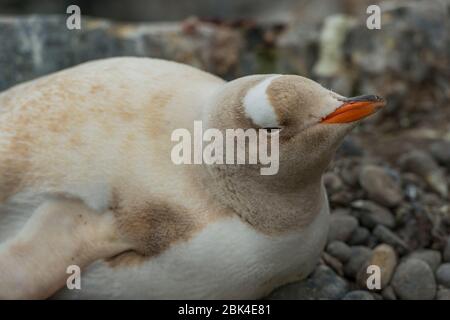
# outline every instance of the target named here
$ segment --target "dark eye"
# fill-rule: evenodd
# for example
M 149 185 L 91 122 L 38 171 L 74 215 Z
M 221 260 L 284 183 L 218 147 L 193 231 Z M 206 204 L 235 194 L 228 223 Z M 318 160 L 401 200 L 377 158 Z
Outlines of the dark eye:
M 267 130 L 268 133 L 272 133 L 272 131 L 276 130 L 280 130 L 280 132 L 282 128 L 280 127 L 264 127 L 263 129 Z

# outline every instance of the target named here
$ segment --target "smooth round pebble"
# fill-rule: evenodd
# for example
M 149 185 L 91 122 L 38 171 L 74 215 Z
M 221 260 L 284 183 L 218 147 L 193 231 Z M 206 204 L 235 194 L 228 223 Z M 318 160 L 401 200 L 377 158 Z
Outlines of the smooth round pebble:
M 313 273 L 305 280 L 289 284 L 276 289 L 267 299 L 278 300 L 335 300 L 342 299 L 349 290 L 347 281 L 340 277 L 330 268 L 324 265 L 319 265 Z
M 382 297 L 386 300 L 396 300 L 397 298 L 395 294 L 394 289 L 393 290 L 392 286 L 387 286 L 387 287 L 383 289 L 381 293 Z
M 330 229 L 328 235 L 328 242 L 335 241 L 335 240 L 344 241 L 344 242 L 348 240 L 353 232 L 357 228 L 358 224 L 357 219 L 352 216 L 346 215 L 331 215 L 330 220 Z
M 378 166 L 372 165 L 366 165 L 361 169 L 359 177 L 359 181 L 364 190 L 368 193 L 369 198 L 380 204 L 390 207 L 395 206 L 401 202 L 403 197 L 399 183 L 392 178 L 387 172 L 384 168 Z
M 352 291 L 346 294 L 342 300 L 375 300 L 375 299 L 372 294 L 366 291 L 362 290 L 354 290 L 356 291 Z
M 444 288 L 442 287 L 438 289 L 436 296 L 436 300 L 450 300 L 450 289 Z
M 329 243 L 326 250 L 329 254 L 333 256 L 339 260 L 344 263 L 347 262 L 350 257 L 351 253 L 351 249 L 348 245 L 341 241 L 334 241 L 330 243 Z
M 415 258 L 423 261 L 427 263 L 433 271 L 435 271 L 441 263 L 441 256 L 440 252 L 436 250 L 426 249 L 421 249 L 423 250 L 418 250 L 411 253 L 408 257 L 409 258 Z
M 400 299 L 413 300 L 430 300 L 434 298 L 436 294 L 436 283 L 433 272 L 427 263 L 418 259 L 407 259 L 398 266 L 394 274 L 391 284 L 396 294 Z
M 450 263 L 446 263 L 439 266 L 436 271 L 436 279 L 438 283 L 450 289 Z
M 366 244 L 368 240 L 370 235 L 370 231 L 366 228 L 362 227 L 357 227 L 353 233 L 348 241 L 349 244 L 352 245 L 364 245 Z
M 356 278 L 357 274 L 363 265 L 367 262 L 371 255 L 371 251 L 369 248 L 362 246 L 355 246 L 351 247 L 351 255 L 348 261 L 344 266 L 344 273 L 347 277 L 352 278 Z
M 450 235 L 447 239 L 446 244 L 444 248 L 443 255 L 443 260 L 446 262 L 450 262 Z

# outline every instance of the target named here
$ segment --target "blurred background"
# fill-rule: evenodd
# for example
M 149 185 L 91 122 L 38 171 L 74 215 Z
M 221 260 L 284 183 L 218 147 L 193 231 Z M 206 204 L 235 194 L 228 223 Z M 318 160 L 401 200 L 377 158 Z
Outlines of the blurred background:
M 387 107 L 356 129 L 344 143 L 325 178 L 333 213 L 328 248 L 324 255 L 321 268 L 305 283 L 282 289 L 274 294 L 274 298 L 339 298 L 364 286 L 359 271 L 366 262 L 377 257 L 380 243 L 387 245 L 395 251 L 395 262 L 385 266 L 388 280 L 381 291 L 369 294 L 374 298 L 391 299 L 427 298 L 450 299 L 450 209 L 449 205 L 450 157 L 450 0 L 385 0 L 326 0 L 318 1 L 296 0 L 194 0 L 188 1 L 166 0 L 91 0 L 77 1 L 55 0 L 0 0 L 0 91 L 16 84 L 93 59 L 126 55 L 162 58 L 190 64 L 230 80 L 245 75 L 259 73 L 288 73 L 306 76 L 343 95 L 377 94 L 388 98 Z M 366 27 L 367 7 L 375 3 L 381 7 L 381 30 L 371 30 Z M 66 8 L 72 4 L 79 5 L 82 13 L 81 30 L 68 30 Z M 425 267 L 409 262 L 412 257 L 426 262 Z M 335 251 L 336 247 L 347 249 L 347 255 Z M 334 281 L 333 290 L 326 284 Z

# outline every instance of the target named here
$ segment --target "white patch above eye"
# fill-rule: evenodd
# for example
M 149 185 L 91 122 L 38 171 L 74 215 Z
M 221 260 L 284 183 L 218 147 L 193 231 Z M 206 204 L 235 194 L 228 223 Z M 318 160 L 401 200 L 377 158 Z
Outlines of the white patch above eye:
M 279 125 L 278 118 L 276 114 L 275 110 L 268 97 L 266 91 L 272 81 L 276 78 L 280 77 L 280 75 L 276 75 L 268 78 L 264 80 L 249 90 L 245 96 L 243 102 L 245 112 L 247 117 L 251 119 L 253 123 L 261 127 L 278 127 Z

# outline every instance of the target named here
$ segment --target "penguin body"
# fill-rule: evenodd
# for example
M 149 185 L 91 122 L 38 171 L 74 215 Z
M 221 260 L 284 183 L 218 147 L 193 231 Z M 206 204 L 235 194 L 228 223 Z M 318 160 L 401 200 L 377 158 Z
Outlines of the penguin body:
M 245 77 L 228 83 L 210 74 L 178 63 L 146 58 L 113 58 L 88 63 L 11 88 L 0 95 L 0 251 L 14 252 L 15 237 L 32 244 L 30 233 L 45 242 L 34 251 L 38 262 L 47 254 L 65 255 L 67 244 L 48 249 L 47 243 L 69 243 L 73 236 L 80 243 L 60 266 L 79 259 L 83 266 L 80 290 L 61 289 L 54 298 L 111 298 L 142 299 L 215 298 L 238 299 L 261 298 L 279 285 L 306 277 L 314 268 L 326 241 L 329 210 L 321 176 L 341 140 L 356 123 L 323 124 L 322 119 L 335 112 L 345 102 L 344 98 L 327 90 L 310 80 L 297 76 L 263 75 Z M 180 127 L 192 132 L 194 121 L 201 121 L 209 128 L 280 128 L 280 172 L 270 176 L 260 176 L 259 166 L 211 165 L 176 165 L 171 159 L 171 133 Z M 89 227 L 78 229 L 77 210 L 82 211 Z M 56 287 L 63 287 L 61 279 L 41 297 L 53 295 Z M 74 212 L 70 221 L 62 220 L 66 206 Z M 43 204 L 50 202 L 38 214 L 32 213 Z M 103 249 L 108 245 L 114 249 Z

